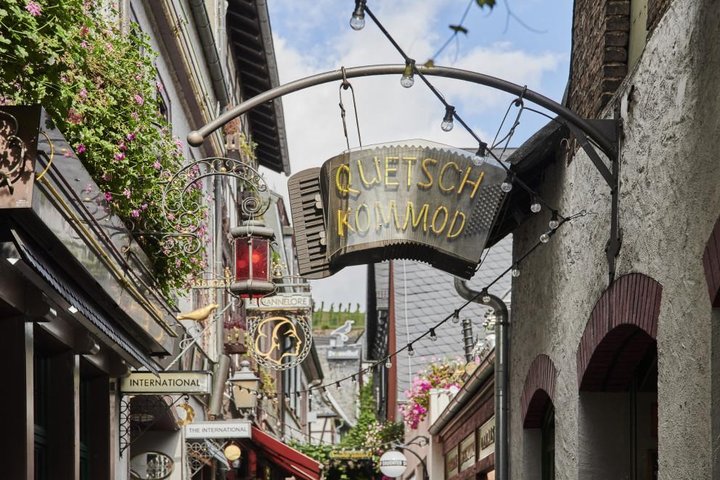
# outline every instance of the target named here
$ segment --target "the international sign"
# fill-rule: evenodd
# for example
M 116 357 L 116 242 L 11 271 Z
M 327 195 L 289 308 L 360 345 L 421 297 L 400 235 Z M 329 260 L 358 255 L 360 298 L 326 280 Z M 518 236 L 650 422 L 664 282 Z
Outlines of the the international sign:
M 191 439 L 220 438 L 251 438 L 251 422 L 239 420 L 231 420 L 229 421 L 215 421 L 197 422 L 189 424 L 185 426 L 185 439 Z
M 409 258 L 427 262 L 435 267 L 466 278 L 473 274 L 504 197 L 500 187 L 506 176 L 504 169 L 493 159 L 482 159 L 469 152 L 430 142 L 417 140 L 374 146 L 343 153 L 325 162 L 319 172 L 320 198 L 325 231 L 321 238 L 322 246 L 308 245 L 307 249 L 299 248 L 299 252 L 308 251 L 310 255 L 319 248 L 325 248 L 328 272 L 333 273 L 348 265 L 365 264 L 393 258 Z M 307 173 L 299 172 L 304 184 L 290 190 L 294 221 L 304 215 L 300 222 L 308 231 L 306 237 L 310 238 L 313 210 L 308 208 L 312 199 L 295 200 L 293 194 L 310 195 L 313 191 L 308 185 Z M 299 258 L 302 274 L 303 266 L 311 263 Z M 319 277 L 316 266 L 313 275 Z
M 211 374 L 208 372 L 161 372 L 157 374 L 146 372 L 132 372 L 127 376 L 122 378 L 120 388 L 124 394 L 174 394 L 195 393 L 208 394 L 211 390 Z
M 308 310 L 307 315 L 299 314 L 290 315 L 285 311 L 280 310 L 276 311 L 263 311 L 257 316 L 248 317 L 250 335 L 252 342 L 251 354 L 257 363 L 276 370 L 285 370 L 299 365 L 309 354 L 312 343 L 312 328 Z

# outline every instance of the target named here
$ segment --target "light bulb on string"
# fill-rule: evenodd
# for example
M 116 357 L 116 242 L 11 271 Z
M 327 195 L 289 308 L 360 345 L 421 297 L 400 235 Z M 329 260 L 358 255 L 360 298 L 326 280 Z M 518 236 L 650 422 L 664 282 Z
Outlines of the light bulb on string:
M 549 228 L 553 230 L 557 229 L 559 226 L 558 214 L 557 211 L 553 211 L 551 217 L 551 218 L 548 224 Z
M 386 359 L 385 366 L 388 370 L 389 369 L 392 367 L 392 362 L 391 357 L 389 357 Z
M 549 242 L 550 238 L 550 236 L 548 232 L 544 232 L 546 233 L 541 234 L 539 238 L 540 242 L 544 244 L 546 244 Z
M 508 173 L 505 179 L 501 185 L 500 187 L 503 192 L 508 193 L 512 190 L 513 186 L 513 181 L 512 174 Z
M 521 272 L 519 268 L 519 265 L 516 263 L 513 267 L 511 271 L 512 277 L 514 277 L 516 278 L 520 276 Z
M 356 375 L 352 375 L 351 380 L 352 383 L 355 384 L 357 383 L 357 380 Z
M 456 309 L 453 313 L 452 318 L 452 322 L 456 324 L 459 322 L 459 311 L 457 310 Z
M 429 331 L 429 336 L 430 340 L 434 342 L 437 341 L 437 336 L 433 327 Z
M 483 303 L 488 304 L 491 300 L 491 298 L 488 292 L 487 288 L 485 288 L 484 290 L 483 288 L 481 295 L 481 299 Z
M 405 88 L 411 88 L 414 84 L 414 69 L 415 61 L 412 59 L 408 59 L 406 62 L 405 68 L 401 77 L 400 81 L 401 85 Z
M 407 352 L 408 356 L 413 357 L 415 353 L 415 352 L 411 343 L 407 345 Z
M 441 124 L 441 129 L 446 132 L 448 132 L 452 130 L 454 126 L 454 121 L 453 121 L 455 109 L 452 105 L 446 106 L 446 111 Z
M 365 25 L 365 16 L 364 9 L 366 0 L 355 0 L 355 8 L 351 17 L 350 21 L 350 25 L 352 29 L 358 31 L 363 29 Z
M 533 196 L 532 202 L 530 206 L 530 209 L 532 213 L 537 213 L 541 211 L 542 207 L 537 197 Z

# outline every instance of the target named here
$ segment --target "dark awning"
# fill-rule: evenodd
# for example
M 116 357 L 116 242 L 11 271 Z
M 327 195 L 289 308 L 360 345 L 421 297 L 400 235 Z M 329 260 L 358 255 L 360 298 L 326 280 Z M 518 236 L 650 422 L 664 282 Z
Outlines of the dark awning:
M 14 264 L 27 279 L 51 298 L 59 300 L 78 310 L 76 315 L 80 315 L 96 330 L 98 335 L 105 338 L 108 344 L 122 357 L 131 364 L 135 366 L 143 366 L 152 372 L 158 373 L 158 366 L 151 358 L 140 350 L 130 336 L 113 323 L 102 310 L 96 307 L 91 299 L 77 286 L 74 281 L 41 252 L 24 239 L 16 230 L 10 229 L 13 241 L 11 245 L 6 245 L 3 250 L 14 247 L 19 257 Z
M 228 0 L 227 25 L 230 36 L 243 98 L 248 99 L 273 88 L 279 86 L 278 74 L 267 8 L 266 0 Z M 252 109 L 247 115 L 253 142 L 257 144 L 256 153 L 259 164 L 277 172 L 290 173 L 282 104 L 279 98 Z
M 321 477 L 322 465 L 315 460 L 307 456 L 269 435 L 253 425 L 252 430 L 252 439 L 256 446 L 261 448 L 264 455 L 273 462 L 289 473 L 303 480 L 319 480 Z

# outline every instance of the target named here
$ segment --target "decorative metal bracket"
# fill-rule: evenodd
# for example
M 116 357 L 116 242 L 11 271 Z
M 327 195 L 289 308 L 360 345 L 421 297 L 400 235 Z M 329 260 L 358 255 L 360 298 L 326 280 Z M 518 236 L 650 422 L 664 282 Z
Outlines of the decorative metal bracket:
M 120 401 L 120 412 L 119 438 L 120 456 L 122 457 L 124 452 L 140 437 L 156 424 L 160 415 L 175 407 L 180 400 L 188 401 L 188 395 L 181 395 L 168 404 L 166 401 L 161 411 L 154 412 L 153 418 L 141 423 L 145 424 L 141 427 L 134 425 L 135 421 L 132 416 L 131 405 L 132 398 L 137 395 L 129 396 L 122 395 Z M 166 395 L 162 398 L 172 398 L 170 395 Z
M 443 66 L 415 66 L 416 70 L 427 76 L 439 76 L 478 84 L 517 95 L 558 115 L 576 137 L 610 188 L 612 196 L 611 237 L 608 243 L 607 254 L 609 266 L 610 284 L 615 276 L 615 259 L 620 249 L 620 234 L 618 216 L 619 145 L 621 134 L 621 124 L 617 111 L 613 120 L 591 120 L 585 119 L 566 107 L 538 93 L 508 81 L 476 72 Z M 294 81 L 271 89 L 243 102 L 218 117 L 199 129 L 188 134 L 187 139 L 190 145 L 199 146 L 209 134 L 233 119 L 258 106 L 290 93 L 326 83 L 360 77 L 387 75 L 403 75 L 406 65 L 398 65 L 372 65 L 347 68 L 321 73 Z M 607 167 L 593 146 L 591 140 L 607 156 L 611 164 L 611 168 Z
M 25 172 L 27 148 L 24 141 L 17 135 L 19 130 L 19 124 L 17 118 L 13 115 L 5 111 L 0 110 L 0 115 L 7 117 L 12 121 L 4 121 L 0 123 L 0 159 L 0 188 L 7 187 L 11 196 L 14 192 L 14 184 L 19 181 Z M 19 154 L 15 156 L 12 152 L 19 148 Z

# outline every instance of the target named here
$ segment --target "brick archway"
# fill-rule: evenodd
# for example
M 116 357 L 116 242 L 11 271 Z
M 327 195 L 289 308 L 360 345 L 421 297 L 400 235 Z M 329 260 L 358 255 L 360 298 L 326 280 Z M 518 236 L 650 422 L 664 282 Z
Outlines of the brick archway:
M 703 265 L 710 298 L 713 308 L 720 308 L 720 216 L 715 224 L 714 228 L 706 244 L 703 256 Z
M 578 385 L 580 390 L 602 390 L 607 376 L 621 353 L 627 358 L 620 359 L 628 364 L 638 361 L 635 357 L 641 355 L 644 349 L 654 347 L 656 338 L 662 290 L 662 285 L 650 277 L 639 273 L 631 273 L 618 278 L 602 295 L 595 305 L 586 326 L 577 351 L 577 367 Z M 630 351 L 624 347 L 631 343 L 635 347 Z
M 547 408 L 548 404 L 554 402 L 555 387 L 557 375 L 557 371 L 551 359 L 546 354 L 540 354 L 533 361 L 528 370 L 521 398 L 521 408 L 524 428 L 540 428 Z

